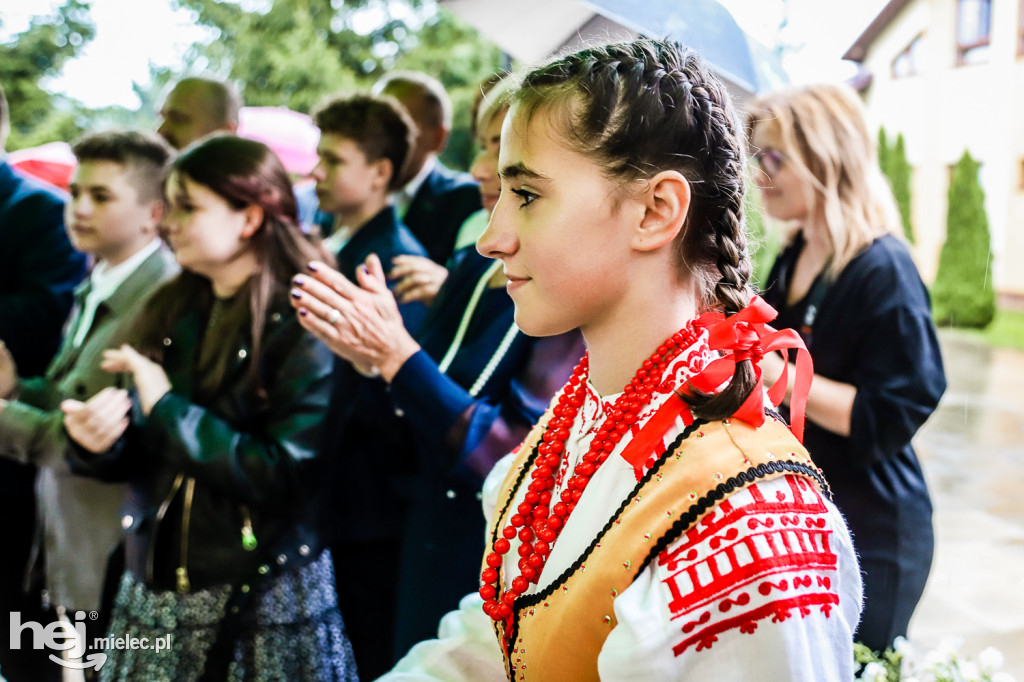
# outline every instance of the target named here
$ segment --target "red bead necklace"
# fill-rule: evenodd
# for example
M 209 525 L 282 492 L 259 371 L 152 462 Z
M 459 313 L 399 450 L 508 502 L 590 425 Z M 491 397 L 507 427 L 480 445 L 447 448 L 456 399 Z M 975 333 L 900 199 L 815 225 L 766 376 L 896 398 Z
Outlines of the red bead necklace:
M 651 400 L 666 367 L 697 338 L 691 328 L 685 328 L 666 340 L 643 364 L 615 402 L 587 450 L 552 508 L 551 503 L 560 467 L 569 463 L 565 444 L 570 435 L 575 418 L 584 402 L 588 372 L 588 355 L 584 355 L 560 395 L 544 432 L 530 476 L 531 480 L 524 500 L 494 543 L 481 576 L 482 584 L 479 592 L 484 601 L 483 610 L 495 621 L 510 620 L 514 599 L 528 589 L 530 583 L 537 583 L 553 545 L 591 479 Z M 510 588 L 499 595 L 498 571 L 516 536 L 519 540 L 519 575 L 512 580 Z

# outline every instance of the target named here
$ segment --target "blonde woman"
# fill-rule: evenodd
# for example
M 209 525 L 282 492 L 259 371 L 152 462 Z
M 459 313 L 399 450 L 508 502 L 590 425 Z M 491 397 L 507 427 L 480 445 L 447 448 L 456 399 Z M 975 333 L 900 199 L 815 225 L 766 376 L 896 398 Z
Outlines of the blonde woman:
M 865 607 L 856 638 L 878 651 L 903 634 L 926 583 L 933 553 L 932 508 L 924 477 L 910 440 L 938 404 L 946 383 L 928 295 L 904 242 L 893 197 L 879 169 L 861 103 L 847 86 L 813 85 L 765 95 L 753 104 L 748 120 L 753 157 L 760 169 L 754 173 L 766 214 L 794 227 L 769 276 L 764 297 L 780 313 L 773 326 L 798 330 L 810 350 L 816 372 L 808 399 L 805 443 L 832 486 L 835 501 L 849 523 L 864 574 Z M 773 354 L 764 361 L 765 374 L 772 380 L 781 372 L 782 359 Z

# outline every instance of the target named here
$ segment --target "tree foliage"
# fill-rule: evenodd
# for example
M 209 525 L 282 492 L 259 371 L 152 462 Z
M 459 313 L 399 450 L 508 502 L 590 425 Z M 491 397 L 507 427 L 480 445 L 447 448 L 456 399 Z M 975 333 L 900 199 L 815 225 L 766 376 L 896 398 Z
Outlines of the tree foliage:
M 67 61 L 75 57 L 89 40 L 94 37 L 95 29 L 89 14 L 89 2 L 82 0 L 67 0 L 51 14 L 33 17 L 27 29 L 15 35 L 6 43 L 0 45 L 0 77 L 10 108 L 11 130 L 7 148 L 11 150 L 56 139 L 70 139 L 81 133 L 80 107 L 73 101 L 50 93 L 43 88 L 46 77 L 55 77 Z
M 937 323 L 961 327 L 985 328 L 992 320 L 996 309 L 991 274 L 992 253 L 988 221 L 984 205 L 984 193 L 978 178 L 979 163 L 965 151 L 953 170 L 948 196 L 947 230 L 946 239 L 941 251 L 938 271 L 932 291 L 934 316 Z
M 912 198 L 911 191 L 912 169 L 906 155 L 904 134 L 899 133 L 894 147 L 891 152 L 889 178 L 900 214 L 905 236 L 909 242 L 914 243 L 914 232 L 911 217 L 911 204 Z
M 901 218 L 904 235 L 909 242 L 914 243 L 914 233 L 911 217 L 911 208 L 912 196 L 911 191 L 912 169 L 906 155 L 905 140 L 902 133 L 898 134 L 894 145 L 889 146 L 885 127 L 879 128 L 878 153 L 879 164 L 891 187 Z
M 382 75 L 393 68 L 421 70 L 439 78 L 450 94 L 457 116 L 446 160 L 457 166 L 468 166 L 471 143 L 467 136 L 469 104 L 475 85 L 503 64 L 501 52 L 453 15 L 421 0 L 264 0 L 239 3 L 210 0 L 177 0 L 179 6 L 195 11 L 197 22 L 212 29 L 214 40 L 193 46 L 191 72 L 203 71 L 236 81 L 247 105 L 284 106 L 307 113 L 328 94 L 368 88 Z
M 888 178 L 890 174 L 890 150 L 888 144 L 888 137 L 884 126 L 880 126 L 878 133 L 877 152 L 879 165 L 883 173 Z

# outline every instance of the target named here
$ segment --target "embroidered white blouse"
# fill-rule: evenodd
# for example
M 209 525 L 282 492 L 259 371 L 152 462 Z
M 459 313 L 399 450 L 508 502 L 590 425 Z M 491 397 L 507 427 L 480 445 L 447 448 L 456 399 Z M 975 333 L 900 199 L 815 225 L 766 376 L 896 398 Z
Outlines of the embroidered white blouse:
M 820 682 L 853 680 L 853 634 L 860 616 L 862 589 L 859 568 L 846 523 L 834 505 L 802 477 L 786 476 L 736 491 L 661 554 L 613 602 L 617 622 L 599 653 L 598 670 L 602 680 L 644 681 L 689 680 L 802 680 Z M 417 644 L 384 679 L 389 682 L 506 680 L 501 650 L 479 596 L 471 593 L 440 622 L 439 638 Z M 539 582 L 527 592 L 538 591 L 574 563 L 637 483 L 634 468 L 619 455 L 630 440 L 627 434 L 592 479 L 552 549 Z M 566 445 L 571 472 L 582 457 L 617 396 L 598 397 L 590 385 Z M 680 385 L 711 358 L 704 336 L 670 364 L 663 377 Z M 511 455 L 499 462 L 484 483 L 484 515 L 492 519 L 500 486 L 513 460 Z M 641 427 L 670 395 L 656 394 L 637 422 Z M 504 575 L 518 575 L 516 551 L 505 555 Z M 664 438 L 666 447 L 685 426 L 681 417 Z M 553 496 L 557 496 L 569 476 L 561 476 Z M 527 487 L 522 486 L 513 504 L 520 503 Z

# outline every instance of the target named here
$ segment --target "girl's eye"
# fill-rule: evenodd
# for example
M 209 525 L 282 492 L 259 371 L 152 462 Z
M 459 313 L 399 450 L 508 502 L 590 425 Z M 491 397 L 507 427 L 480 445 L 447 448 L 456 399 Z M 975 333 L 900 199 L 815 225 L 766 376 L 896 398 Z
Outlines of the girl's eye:
M 538 198 L 538 195 L 527 190 L 523 189 L 510 189 L 511 192 L 520 198 L 521 201 L 520 208 L 526 207 L 533 203 L 534 200 Z

